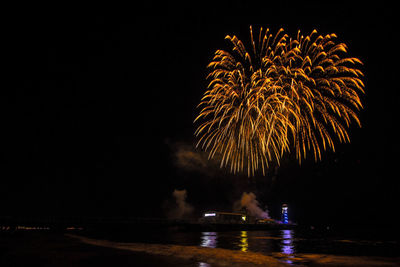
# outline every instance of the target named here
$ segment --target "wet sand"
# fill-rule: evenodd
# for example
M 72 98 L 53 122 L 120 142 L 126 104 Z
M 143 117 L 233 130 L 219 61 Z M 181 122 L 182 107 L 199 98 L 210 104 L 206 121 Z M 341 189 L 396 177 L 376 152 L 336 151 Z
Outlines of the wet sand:
M 213 248 L 194 246 L 168 245 L 162 244 L 127 243 L 109 241 L 107 240 L 100 240 L 74 235 L 68 235 L 68 237 L 75 238 L 84 243 L 102 247 L 114 248 L 136 252 L 141 252 L 161 256 L 167 256 L 170 258 L 177 258 L 199 262 L 203 262 L 210 263 L 217 266 L 268 266 L 273 267 L 290 266 L 272 257 L 260 253 L 248 252 L 218 248 Z
M 210 266 L 202 263 L 210 263 L 213 267 L 224 266 L 289 266 L 284 263 L 289 260 L 297 266 L 365 266 L 369 267 L 382 266 L 400 266 L 400 258 L 339 256 L 319 254 L 298 254 L 290 257 L 280 253 L 273 253 L 269 256 L 258 253 L 222 249 L 206 248 L 189 246 L 131 243 L 124 243 L 93 239 L 77 235 L 66 235 L 61 233 L 25 231 L 10 233 L 0 233 L 0 267 L 15 266 L 94 266 L 98 267 L 107 266 L 180 266 L 187 267 Z
M 17 233 L 0 234 L 0 267 L 17 266 L 40 266 L 44 267 L 51 266 L 63 267 L 70 266 L 77 266 L 75 267 L 87 266 L 100 267 L 105 266 L 109 267 L 126 266 L 148 267 L 153 266 L 158 267 L 167 266 L 175 266 L 192 267 L 200 265 L 195 262 L 178 258 L 166 257 L 117 249 L 101 247 L 85 244 L 76 239 L 68 237 L 61 233 L 39 232 L 15 232 Z
M 143 252 L 155 255 L 161 255 L 186 259 L 191 259 L 200 262 L 206 262 L 210 263 L 214 266 L 293 266 L 294 263 L 297 266 L 341 266 L 354 267 L 358 266 L 371 267 L 385 266 L 389 267 L 396 266 L 400 266 L 400 258 L 374 257 L 344 256 L 321 254 L 298 254 L 289 256 L 282 253 L 273 253 L 269 256 L 260 253 L 248 252 L 244 252 L 233 250 L 217 248 L 210 248 L 194 246 L 167 245 L 159 244 L 127 243 L 115 242 L 104 240 L 93 239 L 74 235 L 70 235 L 70 237 L 79 239 L 84 243 L 105 247 L 117 248 L 123 250 L 128 250 L 136 252 Z

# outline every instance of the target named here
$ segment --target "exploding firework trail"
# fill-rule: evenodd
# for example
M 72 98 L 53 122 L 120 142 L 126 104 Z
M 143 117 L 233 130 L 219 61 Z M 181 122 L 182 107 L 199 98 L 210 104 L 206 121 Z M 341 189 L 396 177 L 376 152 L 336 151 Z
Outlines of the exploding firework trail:
M 300 163 L 311 151 L 316 161 L 321 158 L 321 150 L 334 149 L 333 134 L 342 142 L 350 142 L 346 128 L 353 120 L 361 127 L 356 111 L 363 108 L 358 93 L 363 93 L 364 84 L 360 78 L 364 74 L 353 65 L 363 63 L 357 58 L 340 57 L 347 52 L 347 46 L 343 43 L 335 44 L 336 34 L 318 35 L 314 29 L 309 36 L 302 36 L 298 30 L 296 38 L 291 38 L 281 29 L 274 35 L 268 30 L 260 29 L 258 38 L 254 38 L 252 29 L 250 26 L 251 50 L 247 51 L 242 42 L 235 36 L 226 36 L 232 45 L 232 52 L 217 50 L 209 66 L 210 72 L 207 78 L 211 81 L 199 105 L 202 109 L 195 121 L 202 120 L 195 133 L 199 138 L 198 145 L 209 152 L 210 159 L 218 153 L 221 157 L 221 167 L 228 165 L 233 173 L 246 170 L 248 175 L 253 175 L 257 169 L 262 169 L 263 175 L 270 161 L 275 159 L 278 163 L 284 152 L 289 152 L 292 146 Z

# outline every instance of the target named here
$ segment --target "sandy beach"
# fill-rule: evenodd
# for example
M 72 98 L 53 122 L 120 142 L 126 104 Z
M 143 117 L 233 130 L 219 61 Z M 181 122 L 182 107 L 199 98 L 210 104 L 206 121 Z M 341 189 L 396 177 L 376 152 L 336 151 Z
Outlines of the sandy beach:
M 61 233 L 39 232 L 17 232 L 15 233 L 0 236 L 0 266 L 4 267 L 13 266 L 56 266 L 60 267 L 73 266 L 79 267 L 82 266 L 94 266 L 98 267 L 105 266 L 136 266 L 140 267 L 145 266 L 179 266 L 190 267 L 198 266 L 198 264 L 184 259 L 159 256 L 143 253 L 137 253 L 130 251 L 96 246 L 85 244 L 76 239 L 68 237 Z
M 216 266 L 241 266 L 245 267 L 254 266 L 291 266 L 283 262 L 287 260 L 283 255 L 274 254 L 270 256 L 258 253 L 236 251 L 236 250 L 205 248 L 200 247 L 158 244 L 125 243 L 94 239 L 72 234 L 55 233 L 46 231 L 38 232 L 28 231 L 0 233 L 0 267 L 14 266 L 94 266 L 98 267 L 105 266 L 181 266 L 185 267 Z M 298 266 L 365 266 L 369 267 L 376 266 L 399 266 L 399 258 L 338 256 L 319 254 L 299 254 L 290 261 Z

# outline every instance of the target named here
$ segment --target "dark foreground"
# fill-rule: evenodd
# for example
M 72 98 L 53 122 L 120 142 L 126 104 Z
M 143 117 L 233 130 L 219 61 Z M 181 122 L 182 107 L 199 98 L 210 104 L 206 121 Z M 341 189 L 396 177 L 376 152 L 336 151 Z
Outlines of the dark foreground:
M 18 231 L 14 232 L 0 233 L 0 267 L 13 266 L 93 266 L 99 267 L 106 266 L 183 266 L 187 267 L 200 266 L 288 266 L 287 264 L 277 261 L 278 255 L 274 258 L 257 253 L 244 252 L 207 248 L 200 249 L 195 247 L 157 244 L 123 243 L 92 239 L 76 235 L 68 235 L 46 231 Z M 399 258 L 337 256 L 317 254 L 303 254 L 297 255 L 298 259 L 291 259 L 300 266 L 399 266 Z M 244 257 L 248 257 L 248 261 L 243 261 Z M 261 262 L 257 263 L 256 259 L 261 259 Z
M 101 247 L 85 244 L 76 239 L 68 237 L 61 233 L 41 232 L 18 232 L 0 236 L 0 267 L 17 266 L 56 266 L 60 267 L 67 266 L 85 267 L 92 266 L 97 267 L 108 266 L 139 266 L 183 266 L 187 267 L 198 266 L 198 264 L 187 260 L 153 255 L 144 253 L 137 253 L 130 251 Z

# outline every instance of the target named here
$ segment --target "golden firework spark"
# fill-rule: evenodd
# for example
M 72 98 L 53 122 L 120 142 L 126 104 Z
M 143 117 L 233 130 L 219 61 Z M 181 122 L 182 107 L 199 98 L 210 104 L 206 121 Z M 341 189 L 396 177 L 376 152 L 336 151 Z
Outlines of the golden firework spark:
M 221 155 L 221 167 L 228 165 L 233 173 L 246 170 L 248 175 L 253 175 L 257 169 L 262 169 L 263 175 L 270 161 L 275 160 L 279 163 L 280 157 L 293 146 L 299 162 L 306 157 L 307 152 L 312 151 L 316 160 L 321 158 L 321 150 L 334 149 L 332 134 L 336 135 L 340 142 L 349 142 L 347 128 L 353 119 L 360 126 L 360 122 L 355 111 L 361 109 L 362 105 L 358 94 L 363 92 L 362 72 L 353 66 L 362 62 L 356 58 L 341 58 L 347 51 L 347 46 L 343 43 L 335 44 L 336 34 L 318 35 L 316 30 L 306 37 L 298 33 L 296 38 L 291 38 L 281 29 L 274 35 L 268 30 L 260 29 L 257 40 L 254 37 L 250 26 L 251 50 L 247 51 L 242 42 L 235 36 L 226 36 L 232 45 L 232 52 L 217 50 L 209 66 L 210 72 L 207 78 L 211 81 L 199 105 L 202 109 L 195 121 L 202 120 L 195 133 L 199 138 L 198 145 L 209 152 L 210 159 L 217 154 Z

